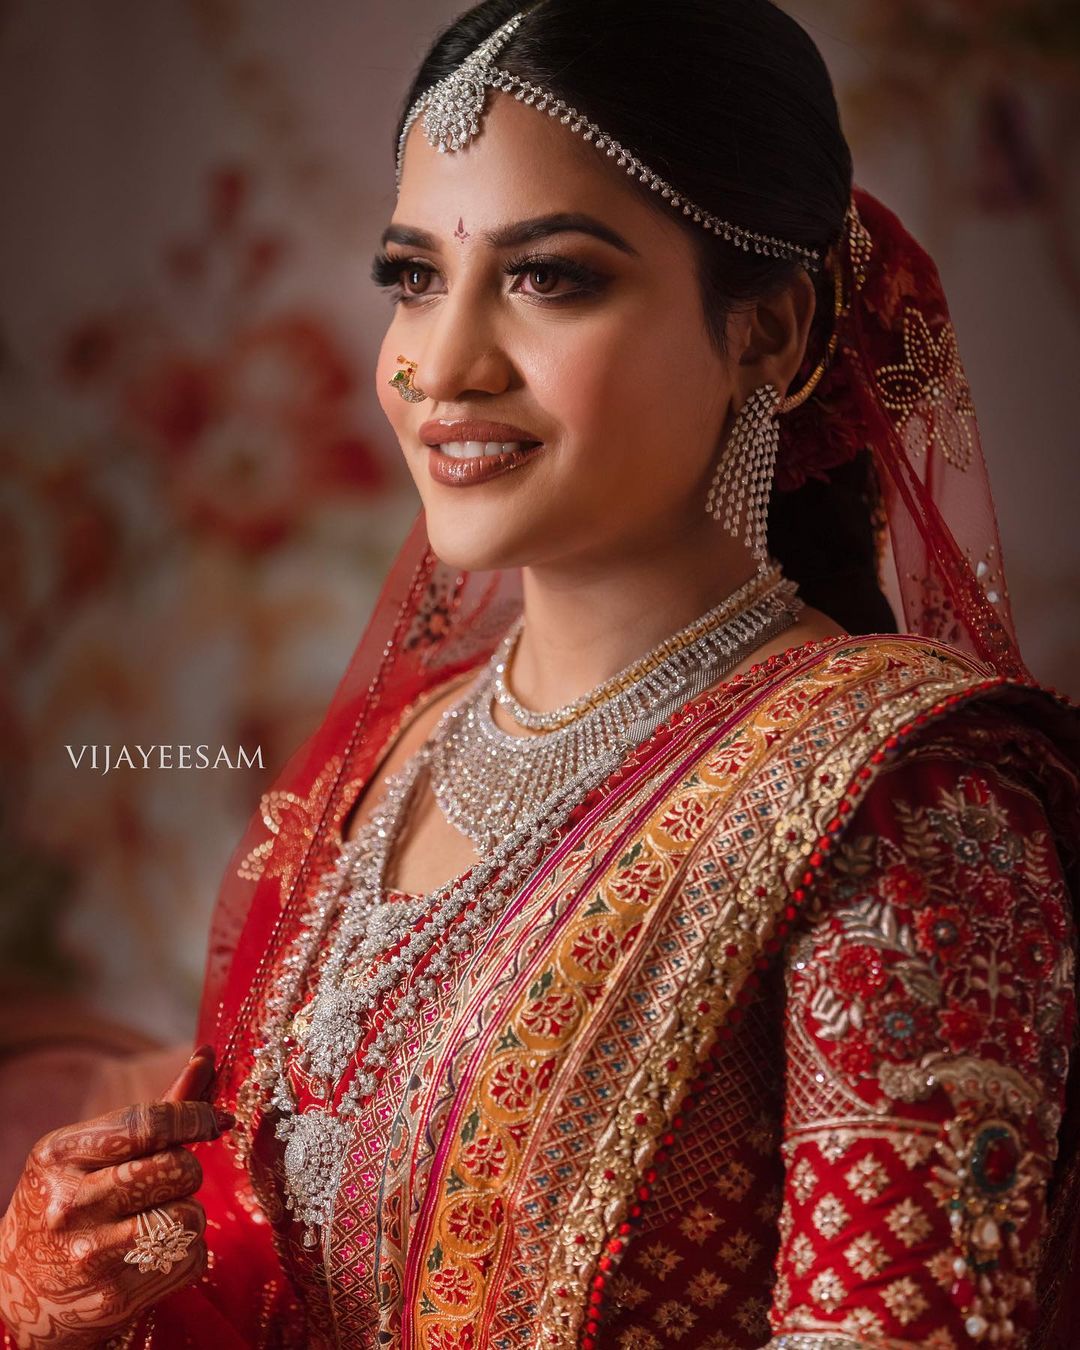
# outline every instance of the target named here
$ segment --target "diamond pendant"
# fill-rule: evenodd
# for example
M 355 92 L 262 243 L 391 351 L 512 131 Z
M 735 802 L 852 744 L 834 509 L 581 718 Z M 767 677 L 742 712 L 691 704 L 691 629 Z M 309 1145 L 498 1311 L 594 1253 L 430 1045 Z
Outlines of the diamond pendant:
M 286 1142 L 284 1157 L 286 1206 L 305 1227 L 304 1245 L 312 1248 L 316 1243 L 315 1230 L 328 1223 L 336 1191 L 342 1152 L 348 1136 L 348 1122 L 320 1111 L 310 1111 L 300 1115 L 285 1117 L 275 1127 L 275 1137 Z

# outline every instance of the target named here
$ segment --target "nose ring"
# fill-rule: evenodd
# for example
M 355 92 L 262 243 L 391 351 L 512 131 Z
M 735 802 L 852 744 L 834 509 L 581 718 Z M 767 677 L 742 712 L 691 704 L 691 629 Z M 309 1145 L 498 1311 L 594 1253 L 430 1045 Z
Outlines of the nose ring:
M 425 400 L 428 396 L 412 382 L 416 367 L 416 363 L 400 355 L 395 359 L 405 367 L 397 370 L 388 383 L 396 389 L 402 399 L 411 402 L 419 402 Z

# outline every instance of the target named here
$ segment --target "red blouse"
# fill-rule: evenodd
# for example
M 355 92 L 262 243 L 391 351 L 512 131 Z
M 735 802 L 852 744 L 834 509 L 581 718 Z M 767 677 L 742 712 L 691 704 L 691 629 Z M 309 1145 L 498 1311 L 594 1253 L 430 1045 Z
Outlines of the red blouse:
M 973 756 L 961 730 L 914 749 L 880 777 L 862 803 L 828 874 L 717 1066 L 708 1089 L 658 1180 L 611 1290 L 599 1343 L 617 1350 L 727 1350 L 736 1347 L 842 1350 L 874 1346 L 954 1350 L 982 1342 L 1021 1346 L 1036 1323 L 1036 1266 L 1076 1019 L 1072 908 L 1041 800 L 1004 755 L 996 768 Z

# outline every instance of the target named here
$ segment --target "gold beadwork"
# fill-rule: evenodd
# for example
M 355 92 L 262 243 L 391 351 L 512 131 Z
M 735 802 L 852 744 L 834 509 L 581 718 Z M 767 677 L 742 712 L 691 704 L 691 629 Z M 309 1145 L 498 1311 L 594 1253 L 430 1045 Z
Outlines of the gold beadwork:
M 842 269 L 838 250 L 834 249 L 830 253 L 834 287 L 833 327 L 824 354 L 802 388 L 792 395 L 785 396 L 776 407 L 777 416 L 790 411 L 800 406 L 809 396 L 819 383 L 835 352 L 839 337 L 838 324 L 840 319 L 850 305 L 850 297 L 847 305 L 844 304 Z

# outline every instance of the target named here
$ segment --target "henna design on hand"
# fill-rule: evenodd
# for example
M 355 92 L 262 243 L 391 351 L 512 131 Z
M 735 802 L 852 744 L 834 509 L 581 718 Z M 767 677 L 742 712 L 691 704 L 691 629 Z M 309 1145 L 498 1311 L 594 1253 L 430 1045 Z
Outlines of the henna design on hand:
M 79 1213 L 102 1221 L 125 1217 L 166 1205 L 170 1200 L 194 1194 L 202 1184 L 202 1168 L 194 1154 L 184 1148 L 176 1148 L 134 1159 L 86 1174 L 72 1205 Z
M 169 1101 L 137 1105 L 51 1132 L 34 1145 L 0 1227 L 0 1316 L 20 1350 L 66 1350 L 100 1345 L 108 1336 L 117 1335 L 163 1296 L 197 1278 L 206 1267 L 205 1212 L 193 1196 L 201 1181 L 201 1167 L 184 1144 L 217 1138 L 233 1119 L 202 1101 Z M 156 1207 L 199 1236 L 181 1260 L 167 1272 L 142 1272 L 123 1259 L 138 1237 L 138 1213 Z

